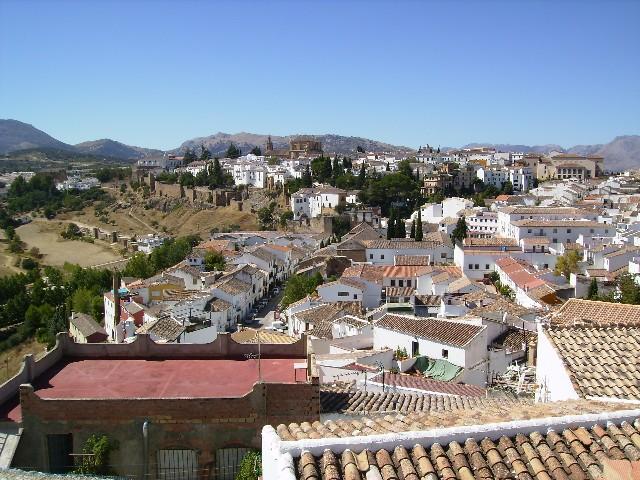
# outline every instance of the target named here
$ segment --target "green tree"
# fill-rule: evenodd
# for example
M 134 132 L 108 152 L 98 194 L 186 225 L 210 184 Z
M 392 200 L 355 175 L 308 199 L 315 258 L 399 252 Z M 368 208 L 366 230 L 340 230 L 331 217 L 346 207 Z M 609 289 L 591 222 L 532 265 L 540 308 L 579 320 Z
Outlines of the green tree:
M 307 164 L 301 178 L 302 180 L 302 187 L 304 188 L 308 188 L 312 187 L 312 177 L 311 173 L 310 166 L 311 165 Z
M 283 228 L 287 226 L 287 222 L 294 219 L 294 215 L 293 211 L 289 210 L 287 210 L 280 215 L 280 219 L 279 222 L 281 227 Z
M 501 193 L 507 195 L 512 195 L 514 190 L 513 188 L 513 184 L 509 181 L 508 180 L 503 183 Z
M 250 153 L 257 156 L 261 156 L 262 154 L 261 148 L 258 146 L 256 146 L 251 149 Z
M 325 183 L 330 181 L 332 177 L 332 163 L 330 157 L 321 156 L 316 158 L 311 161 L 311 169 L 314 180 L 320 183 Z
M 212 271 L 224 271 L 226 266 L 226 262 L 224 257 L 221 253 L 216 251 L 215 251 L 205 253 L 204 261 L 205 271 L 209 272 Z
M 364 148 L 359 145 L 358 145 L 356 149 L 357 153 L 365 153 L 365 152 Z
M 592 278 L 591 282 L 590 283 L 588 292 L 587 297 L 587 299 L 594 300 L 598 298 L 598 286 L 596 278 Z
M 21 240 L 18 234 L 16 232 L 11 239 L 8 245 L 8 251 L 12 253 L 20 253 L 24 252 L 25 244 Z
M 188 148 L 187 148 L 184 153 L 183 158 L 183 164 L 186 165 L 190 164 L 192 162 L 197 160 L 197 157 L 195 153 L 192 149 Z
M 203 145 L 200 146 L 201 150 L 199 160 L 205 162 L 211 159 L 211 154 L 209 150 Z
M 78 288 L 74 293 L 72 297 L 72 307 L 75 312 L 79 312 L 83 313 L 94 316 L 94 299 L 95 295 L 91 290 L 84 288 Z
M 68 239 L 75 239 L 82 236 L 80 228 L 77 225 L 73 223 L 69 223 L 67 226 L 66 230 L 65 230 L 60 234 L 63 238 Z
M 451 235 L 452 240 L 456 242 L 460 242 L 467 237 L 468 233 L 468 229 L 465 218 L 466 217 L 462 216 L 458 220 L 456 226 Z
M 357 184 L 358 188 L 363 188 L 365 184 L 366 180 L 366 170 L 365 161 L 363 160 L 358 176 Z
M 242 152 L 241 151 L 238 147 L 236 147 L 234 143 L 230 143 L 229 147 L 227 148 L 225 156 L 228 158 L 235 159 L 240 157 Z
M 314 275 L 310 277 L 302 275 L 292 275 L 287 282 L 283 294 L 281 305 L 282 309 L 287 308 L 290 304 L 295 302 L 314 292 L 318 285 L 323 284 L 323 276 L 318 272 Z
M 147 255 L 141 252 L 137 252 L 128 261 L 126 266 L 123 270 L 123 275 L 138 278 L 148 278 L 155 274 L 154 268 Z
M 410 238 L 415 239 L 416 231 L 416 224 L 415 220 L 412 220 L 410 232 Z
M 415 240 L 418 241 L 422 241 L 423 239 L 423 228 L 421 214 L 421 209 L 418 209 L 418 215 L 416 225 Z
M 400 161 L 398 164 L 398 173 L 404 174 L 407 177 L 413 179 L 414 177 L 413 169 L 412 168 L 409 160 L 407 159 Z
M 339 160 L 338 156 L 336 155 L 333 160 L 332 167 L 332 185 L 334 185 L 335 186 L 337 178 L 338 178 L 344 175 L 344 171 L 342 163 Z
M 395 232 L 397 237 L 400 238 L 406 238 L 406 224 L 405 220 L 398 216 L 396 219 L 396 225 Z
M 563 275 L 569 281 L 571 273 L 578 273 L 579 270 L 578 265 L 581 259 L 579 254 L 577 250 L 567 250 L 562 256 L 558 257 L 554 270 L 555 275 Z
M 210 181 L 209 185 L 215 188 L 219 187 L 224 186 L 225 182 L 224 177 L 224 173 L 218 158 L 216 157 L 214 160 L 212 169 L 210 177 Z
M 619 276 L 616 282 L 616 290 L 614 298 L 621 303 L 628 304 L 640 304 L 640 287 L 636 284 L 634 276 L 631 274 L 626 273 Z
M 392 239 L 396 237 L 396 214 L 394 209 L 391 209 L 390 214 L 388 218 L 387 225 L 387 229 L 386 236 L 388 240 Z
M 391 207 L 400 208 L 406 211 L 411 211 L 418 202 L 420 198 L 420 188 L 417 182 L 402 173 L 391 173 L 378 178 L 373 178 L 369 179 L 367 187 L 360 191 L 360 199 L 365 203 L 372 205 L 377 205 L 381 207 L 383 215 L 387 215 Z
M 263 230 L 268 230 L 273 229 L 274 219 L 275 202 L 272 202 L 269 206 L 261 208 L 257 212 L 258 221 L 260 226 Z

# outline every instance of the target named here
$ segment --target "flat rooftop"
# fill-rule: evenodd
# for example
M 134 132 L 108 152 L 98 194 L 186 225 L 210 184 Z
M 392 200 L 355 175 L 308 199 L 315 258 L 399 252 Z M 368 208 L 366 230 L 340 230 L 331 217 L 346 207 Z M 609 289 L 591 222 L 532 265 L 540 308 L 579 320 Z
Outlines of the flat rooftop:
M 222 359 L 66 359 L 47 371 L 33 382 L 35 394 L 44 399 L 121 399 L 136 398 L 140 399 L 167 398 L 218 398 L 239 397 L 249 393 L 259 379 L 257 359 L 238 360 Z M 305 359 L 288 358 L 284 359 L 260 359 L 262 381 L 269 383 L 294 383 L 307 380 L 305 374 L 299 371 L 297 376 L 294 364 L 304 363 Z M 19 421 L 21 416 L 18 401 L 0 406 L 0 416 L 7 420 Z

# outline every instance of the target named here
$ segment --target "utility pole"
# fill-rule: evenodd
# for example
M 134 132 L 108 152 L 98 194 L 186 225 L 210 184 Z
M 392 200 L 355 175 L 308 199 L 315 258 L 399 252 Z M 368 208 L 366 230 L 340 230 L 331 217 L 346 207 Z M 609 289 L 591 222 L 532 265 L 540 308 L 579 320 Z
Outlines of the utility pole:
M 258 378 L 259 382 L 262 382 L 261 369 L 261 337 L 259 329 L 257 332 L 258 342 Z

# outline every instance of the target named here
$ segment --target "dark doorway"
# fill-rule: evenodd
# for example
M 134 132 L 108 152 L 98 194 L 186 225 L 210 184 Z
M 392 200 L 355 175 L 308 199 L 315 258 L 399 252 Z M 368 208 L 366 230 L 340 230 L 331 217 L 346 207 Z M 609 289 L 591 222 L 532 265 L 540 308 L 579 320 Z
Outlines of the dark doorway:
M 74 467 L 71 455 L 73 447 L 73 439 L 72 434 L 51 434 L 47 436 L 47 443 L 49 466 L 49 471 L 53 473 L 69 473 Z

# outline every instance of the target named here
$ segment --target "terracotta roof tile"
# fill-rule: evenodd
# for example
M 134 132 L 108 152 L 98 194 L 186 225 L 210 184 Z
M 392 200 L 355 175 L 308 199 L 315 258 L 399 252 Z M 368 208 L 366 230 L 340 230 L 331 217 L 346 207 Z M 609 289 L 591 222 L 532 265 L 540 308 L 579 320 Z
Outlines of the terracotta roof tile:
M 316 421 L 310 424 L 298 424 L 278 425 L 276 429 L 281 439 L 287 441 L 311 438 L 330 438 L 380 434 L 467 425 L 476 425 L 516 420 L 602 412 L 620 410 L 620 404 L 580 400 L 563 402 L 537 403 L 504 395 L 477 397 L 453 395 L 404 394 L 395 392 L 365 392 L 361 390 L 349 390 L 346 386 L 322 387 L 320 394 L 321 410 L 322 414 L 332 414 L 332 420 Z M 633 427 L 627 424 L 624 428 L 620 427 L 619 432 L 633 440 L 640 441 L 640 433 L 633 434 Z M 345 414 L 341 418 L 334 414 Z M 548 457 L 541 453 L 541 457 Z
M 547 328 L 546 333 L 564 362 L 575 389 L 582 397 L 612 397 L 628 400 L 640 400 L 640 325 L 638 326 L 596 326 L 592 327 L 574 326 L 559 326 Z
M 396 266 L 428 266 L 430 263 L 430 255 L 396 255 L 394 261 Z
M 394 388 L 420 390 L 426 392 L 437 393 L 447 395 L 458 395 L 476 397 L 481 397 L 486 396 L 486 389 L 477 386 L 436 380 L 416 375 L 385 373 L 384 376 L 380 374 L 369 381 L 375 383 L 384 384 L 386 388 Z
M 467 323 L 455 322 L 433 318 L 415 317 L 387 314 L 378 320 L 376 326 L 387 329 L 438 341 L 455 346 L 464 346 L 481 332 L 485 327 Z
M 294 460 L 296 480 L 308 480 L 328 479 L 335 480 L 377 479 L 386 480 L 438 480 L 513 479 L 523 480 L 634 479 L 640 471 L 640 450 L 636 444 L 630 445 L 626 452 L 621 453 L 620 443 L 631 442 L 630 438 L 640 426 L 640 421 L 636 420 L 632 428 L 634 433 L 623 432 L 617 439 L 610 442 L 598 436 L 598 425 L 588 429 L 580 427 L 557 432 L 553 430 L 528 433 L 517 433 L 511 437 L 503 435 L 494 441 L 480 433 L 470 436 L 464 442 L 452 441 L 448 443 L 418 444 L 411 447 L 398 446 L 389 449 L 369 450 L 367 445 L 359 444 L 335 453 L 328 449 L 321 455 L 315 456 L 305 450 Z M 357 421 L 346 424 L 338 423 L 321 427 L 321 432 L 344 437 L 385 429 L 386 421 L 365 423 Z M 294 435 L 285 436 L 288 441 L 306 437 L 303 429 L 294 427 Z M 623 422 L 617 429 L 629 424 Z
M 640 305 L 633 305 L 608 302 L 578 299 L 572 298 L 567 301 L 551 318 L 551 323 L 555 325 L 561 324 L 566 325 L 578 323 L 582 324 L 601 325 L 636 325 L 640 324 Z
M 298 340 L 286 334 L 274 331 L 264 330 L 257 330 L 248 328 L 234 332 L 230 336 L 235 342 L 243 344 L 255 344 L 259 343 L 258 340 L 263 344 L 289 344 L 296 343 Z

